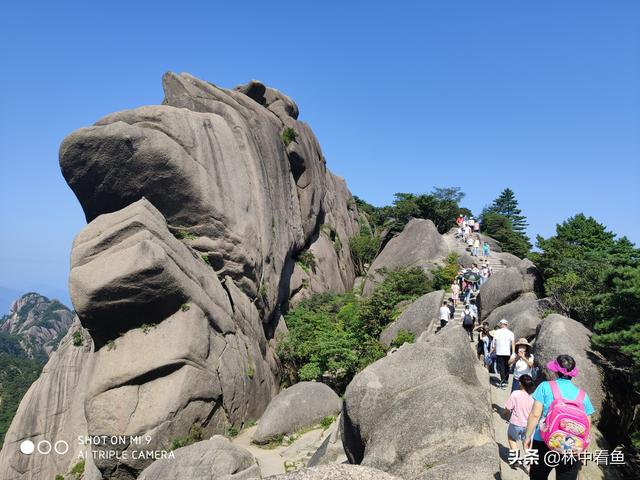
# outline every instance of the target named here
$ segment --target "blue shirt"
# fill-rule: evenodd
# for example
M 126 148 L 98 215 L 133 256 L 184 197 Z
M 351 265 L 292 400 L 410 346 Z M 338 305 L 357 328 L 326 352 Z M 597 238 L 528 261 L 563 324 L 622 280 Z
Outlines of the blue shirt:
M 543 406 L 542 418 L 546 417 L 548 409 L 553 401 L 553 393 L 549 382 L 544 380 L 536 389 L 532 395 L 532 397 L 535 401 L 539 401 Z M 567 400 L 573 400 L 578 396 L 579 388 L 568 379 L 562 379 L 560 378 L 556 380 L 560 392 L 563 398 Z M 585 409 L 586 415 L 592 415 L 595 411 L 593 406 L 586 391 L 583 403 Z M 542 441 L 537 425 L 533 439 L 535 440 Z

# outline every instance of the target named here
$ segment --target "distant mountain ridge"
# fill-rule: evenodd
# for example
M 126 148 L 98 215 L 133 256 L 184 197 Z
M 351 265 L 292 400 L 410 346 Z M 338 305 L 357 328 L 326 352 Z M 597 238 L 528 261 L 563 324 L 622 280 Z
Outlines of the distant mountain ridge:
M 33 358 L 39 357 L 46 359 L 56 347 L 61 339 L 67 332 L 73 320 L 73 312 L 56 299 L 51 300 L 44 296 L 34 292 L 29 292 L 13 302 L 8 313 L 0 318 L 0 334 L 4 334 L 0 343 L 0 351 L 19 355 L 16 345 L 20 347 L 26 356 Z

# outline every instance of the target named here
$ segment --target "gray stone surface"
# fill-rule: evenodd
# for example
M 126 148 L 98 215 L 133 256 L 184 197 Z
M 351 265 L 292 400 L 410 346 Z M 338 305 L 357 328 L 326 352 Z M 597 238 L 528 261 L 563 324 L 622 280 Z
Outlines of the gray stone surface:
M 327 431 L 328 435 L 309 460 L 307 464 L 308 467 L 313 467 L 323 465 L 341 463 L 346 463 L 347 459 L 340 434 L 340 416 L 337 420 Z
M 384 280 L 384 271 L 392 271 L 402 267 L 419 267 L 428 272 L 434 269 L 449 252 L 448 246 L 442 235 L 440 235 L 432 221 L 424 219 L 411 219 L 401 233 L 389 241 L 373 262 L 368 272 L 363 291 L 363 295 L 370 295 L 378 284 Z
M 400 330 L 406 330 L 414 333 L 417 339 L 424 332 L 437 322 L 439 317 L 439 308 L 441 307 L 444 297 L 444 290 L 439 290 L 425 294 L 405 308 L 398 318 L 384 329 L 380 336 L 380 342 L 388 348 L 391 343 L 396 337 Z
M 39 480 L 45 478 L 54 478 L 56 474 L 65 474 L 76 463 L 80 452 L 90 452 L 89 448 L 79 445 L 78 436 L 88 434 L 84 408 L 84 401 L 88 382 L 92 374 L 94 364 L 92 339 L 76 317 L 68 332 L 45 366 L 41 375 L 31 386 L 23 398 L 6 435 L 0 457 L 0 478 L 15 480 Z M 20 452 L 20 443 L 27 438 L 36 444 L 42 440 L 66 441 L 70 447 L 66 454 L 35 455 L 25 455 Z M 73 335 L 75 331 L 81 331 L 82 345 L 74 346 Z
M 224 437 L 217 435 L 208 440 L 197 442 L 191 445 L 174 450 L 175 458 L 159 459 L 155 461 L 141 473 L 137 480 L 174 480 L 178 479 L 201 480 L 258 480 L 262 478 L 256 461 L 250 453 L 240 447 L 233 445 Z
M 598 364 L 602 359 L 593 350 L 590 345 L 591 332 L 585 326 L 574 320 L 558 314 L 551 314 L 544 319 L 539 327 L 534 348 L 534 353 L 538 362 L 544 367 L 548 361 L 555 359 L 559 354 L 565 354 L 573 357 L 579 370 L 578 376 L 573 379 L 574 384 L 582 388 L 588 393 L 596 412 L 592 418 L 593 423 L 597 424 L 605 397 L 602 372 Z M 543 373 L 547 373 L 545 367 Z
M 341 407 L 341 401 L 337 394 L 326 385 L 318 382 L 300 382 L 280 392 L 270 403 L 260 419 L 252 440 L 256 443 L 266 443 L 280 434 L 290 434 L 304 427 L 311 426 L 318 423 L 325 417 L 338 414 Z
M 417 343 L 404 345 L 395 352 L 368 366 L 353 379 L 345 392 L 341 426 L 343 443 L 350 462 L 376 468 L 406 479 L 420 478 L 436 466 L 444 471 L 477 471 L 482 479 L 486 473 L 497 474 L 498 464 L 497 447 L 493 441 L 490 411 L 487 405 L 486 391 L 480 383 L 474 367 L 476 360 L 462 326 L 454 325 L 435 335 L 423 336 Z M 462 455 L 469 449 L 481 448 L 494 453 L 479 467 L 474 463 L 479 454 Z
M 541 322 L 544 309 L 550 307 L 549 301 L 545 299 L 536 299 L 534 294 L 526 294 L 514 301 L 496 308 L 489 315 L 485 320 L 489 323 L 489 326 L 492 330 L 502 318 L 509 320 L 509 327 L 514 333 L 516 339 L 523 338 L 527 338 L 530 342 L 536 334 L 536 329 Z M 527 298 L 527 295 L 531 295 L 535 298 Z
M 478 297 L 478 305 L 482 321 L 489 316 L 493 310 L 500 306 L 513 301 L 523 294 L 540 290 L 541 278 L 539 271 L 530 260 L 524 259 L 519 262 L 517 266 L 509 267 L 503 270 L 495 272 L 481 287 Z
M 285 474 L 267 477 L 270 480 L 400 480 L 397 477 L 376 469 L 368 467 L 356 465 L 327 465 L 315 467 L 307 468 Z

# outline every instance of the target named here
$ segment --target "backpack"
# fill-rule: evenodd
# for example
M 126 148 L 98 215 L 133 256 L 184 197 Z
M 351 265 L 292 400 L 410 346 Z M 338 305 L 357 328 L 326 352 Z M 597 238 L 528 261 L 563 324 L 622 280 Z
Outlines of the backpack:
M 463 326 L 467 327 L 472 325 L 473 323 L 473 319 L 471 315 L 469 314 L 465 314 L 463 318 Z
M 563 398 L 556 382 L 551 380 L 550 384 L 554 398 L 548 409 L 547 415 L 540 425 L 540 434 L 545 444 L 552 450 L 562 453 L 579 453 L 586 450 L 589 444 L 590 424 L 584 408 L 583 401 L 585 397 L 585 391 L 580 389 L 577 397 L 570 401 Z

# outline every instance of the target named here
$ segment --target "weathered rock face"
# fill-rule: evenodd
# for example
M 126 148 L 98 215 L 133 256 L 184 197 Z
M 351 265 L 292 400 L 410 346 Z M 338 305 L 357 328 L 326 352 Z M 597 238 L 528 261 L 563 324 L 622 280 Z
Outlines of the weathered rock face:
M 472 470 L 475 478 L 492 478 L 498 471 L 497 447 L 493 441 L 490 413 L 486 405 L 486 391 L 481 385 L 475 370 L 475 360 L 464 331 L 458 324 L 435 335 L 423 335 L 417 343 L 404 345 L 400 349 L 370 365 L 357 375 L 348 386 L 344 398 L 342 418 L 342 437 L 344 447 L 350 462 L 376 468 L 406 479 L 423 478 L 464 478 Z M 459 472 L 451 477 L 431 476 L 431 470 L 442 472 Z
M 139 475 L 138 480 L 171 480 L 178 479 L 201 480 L 258 480 L 262 478 L 255 458 L 247 451 L 231 443 L 224 437 L 217 435 L 206 441 L 201 441 L 174 451 L 175 458 L 160 459 L 154 462 Z
M 439 290 L 424 295 L 408 306 L 395 321 L 388 325 L 380 335 L 380 342 L 388 348 L 400 330 L 406 330 L 414 333 L 416 338 L 429 329 L 438 320 L 439 314 L 439 309 L 442 304 L 444 297 L 444 290 Z
M 551 314 L 544 319 L 539 327 L 534 348 L 534 353 L 541 366 L 545 366 L 547 362 L 554 359 L 562 353 L 573 357 L 579 370 L 578 376 L 573 379 L 573 383 L 582 388 L 588 393 L 596 412 L 591 419 L 596 425 L 602 412 L 602 407 L 605 395 L 603 385 L 603 378 L 602 373 L 598 365 L 599 359 L 598 355 L 591 349 L 590 342 L 591 333 L 585 326 L 574 320 L 558 314 Z
M 542 321 L 543 312 L 545 308 L 550 308 L 550 304 L 548 300 L 544 299 L 537 300 L 531 292 L 520 297 L 515 301 L 499 307 L 493 310 L 485 320 L 488 322 L 490 328 L 493 329 L 502 318 L 509 320 L 509 329 L 513 331 L 516 339 L 525 338 L 531 341 L 536 334 L 537 327 Z M 531 295 L 534 298 L 526 298 Z
M 9 314 L 0 319 L 0 332 L 17 337 L 22 348 L 29 357 L 48 355 L 57 347 L 58 342 L 67 331 L 73 320 L 73 313 L 65 306 L 56 300 L 51 300 L 36 293 L 28 293 L 12 303 Z
M 44 478 L 53 478 L 57 474 L 64 474 L 70 470 L 70 466 L 76 463 L 79 453 L 87 451 L 87 447 L 79 444 L 78 435 L 86 436 L 88 431 L 84 410 L 84 399 L 94 363 L 92 339 L 76 318 L 56 351 L 52 354 L 41 375 L 24 396 L 12 423 L 6 435 L 4 445 L 0 455 L 0 478 L 15 480 L 38 480 Z M 20 452 L 20 444 L 25 438 L 37 444 L 42 440 L 55 441 L 67 441 L 70 450 L 65 454 L 35 455 L 25 455 Z M 79 332 L 76 336 L 74 345 L 74 332 Z
M 270 403 L 262 416 L 252 439 L 256 443 L 266 443 L 280 435 L 293 433 L 300 428 L 311 426 L 318 423 L 324 418 L 331 415 L 337 415 L 341 408 L 341 401 L 337 394 L 325 384 L 314 382 L 300 382 L 280 392 Z
M 363 295 L 370 295 L 377 285 L 384 280 L 384 271 L 391 271 L 403 267 L 420 267 L 428 272 L 434 269 L 441 260 L 450 252 L 442 235 L 440 235 L 432 221 L 424 219 L 412 219 L 398 236 L 390 240 L 371 265 L 368 276 L 363 287 Z
M 77 237 L 72 250 L 70 285 L 72 299 L 83 326 L 90 332 L 96 348 L 84 365 L 54 365 L 56 375 L 63 376 L 66 368 L 93 369 L 71 398 L 72 389 L 63 389 L 57 402 L 67 404 L 78 399 L 86 416 L 86 427 L 68 426 L 77 435 L 148 435 L 153 439 L 144 449 L 167 449 L 174 440 L 187 437 L 194 424 L 206 435 L 221 433 L 230 425 L 239 428 L 243 422 L 258 419 L 278 389 L 279 363 L 274 353 L 276 332 L 287 328 L 279 324 L 281 306 L 289 300 L 291 276 L 297 254 L 308 247 L 322 253 L 323 267 L 314 272 L 314 288 L 341 291 L 350 289 L 356 276 L 349 249 L 349 237 L 358 231 L 358 212 L 344 181 L 328 172 L 318 142 L 308 126 L 297 120 L 297 105 L 282 93 L 255 82 L 228 91 L 185 74 L 168 74 L 163 79 L 165 94 L 163 105 L 143 107 L 108 115 L 93 126 L 73 132 L 60 146 L 60 164 L 64 176 L 79 200 L 90 223 Z M 134 479 L 151 461 L 134 458 L 131 453 L 144 447 L 129 444 L 107 449 L 130 453 L 126 459 L 96 458 L 96 465 L 106 479 Z M 68 471 L 70 465 L 56 470 L 34 456 L 29 465 L 44 478 Z M 16 418 L 15 438 L 25 435 L 24 419 Z M 32 403 L 43 402 L 47 392 L 38 390 Z M 40 432 L 47 436 L 58 427 L 43 425 Z M 322 227 L 329 233 L 322 241 Z M 103 444 L 93 450 L 107 450 Z
M 327 465 L 303 469 L 285 474 L 269 477 L 270 480 L 399 480 L 399 478 L 379 470 L 373 468 L 355 465 Z
M 498 307 L 517 299 L 520 295 L 530 292 L 540 291 L 541 277 L 537 268 L 529 259 L 524 259 L 519 262 L 517 266 L 507 268 L 501 271 L 496 272 L 481 286 L 478 298 L 478 304 L 481 319 L 487 318 L 492 311 Z
M 309 467 L 313 467 L 322 465 L 346 463 L 347 459 L 340 434 L 340 425 L 341 421 L 339 417 L 338 419 L 327 431 L 328 434 L 326 438 L 320 446 L 313 454 L 306 465 Z
M 307 125 L 295 119 L 297 106 L 285 96 L 256 82 L 231 90 L 222 89 L 188 75 L 168 73 L 163 78 L 165 93 L 164 105 L 139 108 L 109 115 L 91 127 L 78 130 L 65 139 L 60 150 L 62 172 L 82 205 L 88 220 L 123 208 L 144 196 L 162 213 L 173 230 L 194 239 L 188 241 L 197 250 L 207 256 L 220 278 L 230 276 L 243 292 L 256 302 L 264 320 L 268 321 L 288 294 L 288 275 L 284 275 L 293 254 L 305 246 L 329 213 L 323 208 L 329 206 L 331 196 L 342 197 L 345 191 L 325 195 L 338 182 L 327 174 L 324 159 L 317 141 Z M 286 127 L 296 131 L 296 139 L 286 146 L 281 136 Z M 348 225 L 352 221 L 340 212 L 334 212 L 339 219 L 333 227 Z

